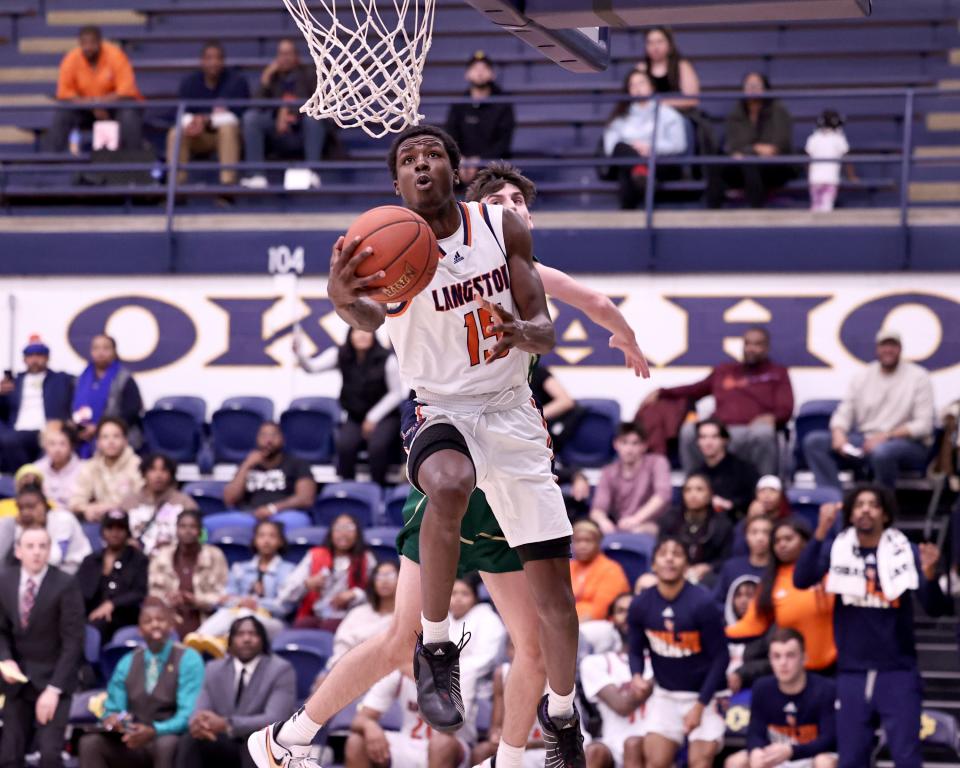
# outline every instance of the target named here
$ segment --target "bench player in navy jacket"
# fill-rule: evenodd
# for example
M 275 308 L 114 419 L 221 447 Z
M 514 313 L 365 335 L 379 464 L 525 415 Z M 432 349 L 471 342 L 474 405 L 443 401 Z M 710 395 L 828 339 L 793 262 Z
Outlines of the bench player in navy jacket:
M 838 733 L 839 768 L 861 768 L 869 764 L 874 734 L 874 719 L 879 717 L 896 768 L 921 768 L 920 723 L 922 701 L 921 680 L 918 669 L 911 592 L 915 593 L 928 614 L 937 616 L 949 609 L 935 577 L 939 551 L 933 544 L 912 545 L 894 526 L 895 502 L 889 490 L 875 485 L 860 485 L 847 496 L 843 504 L 843 529 L 832 542 L 827 542 L 841 505 L 832 503 L 821 507 L 818 528 L 797 562 L 793 580 L 798 589 L 808 589 L 827 575 L 826 590 L 837 595 L 834 610 L 835 637 L 838 653 L 837 669 L 838 717 L 843 726 Z
M 663 537 L 654 551 L 653 569 L 658 581 L 656 587 L 646 590 L 632 602 L 628 617 L 628 632 L 631 671 L 638 691 L 649 690 L 642 678 L 645 654 L 649 650 L 656 686 L 646 703 L 644 733 L 645 768 L 670 768 L 686 737 L 688 744 L 688 764 L 690 768 L 710 768 L 722 745 L 725 725 L 713 697 L 724 685 L 729 656 L 721 612 L 708 592 L 687 582 L 685 578 L 688 563 L 685 546 L 675 537 Z

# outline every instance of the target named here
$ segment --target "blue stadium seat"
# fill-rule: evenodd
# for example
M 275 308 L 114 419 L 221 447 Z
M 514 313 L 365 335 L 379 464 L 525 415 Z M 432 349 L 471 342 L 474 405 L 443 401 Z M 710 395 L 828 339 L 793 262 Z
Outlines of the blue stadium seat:
M 199 506 L 201 512 L 204 516 L 226 511 L 226 506 L 223 500 L 223 490 L 226 484 L 220 481 L 206 480 L 188 482 L 182 489 L 185 494 L 192 496 Z
M 272 421 L 274 416 L 274 405 L 271 398 L 262 396 L 237 396 L 225 399 L 221 405 L 220 410 L 246 410 L 258 413 L 263 421 Z
M 170 408 L 155 408 L 144 413 L 143 427 L 146 444 L 149 450 L 166 454 L 179 463 L 196 463 L 202 440 L 202 425 L 197 423 L 194 416 L 186 411 Z
M 802 404 L 799 409 L 794 424 L 794 435 L 795 443 L 794 456 L 797 469 L 808 469 L 803 452 L 803 443 L 806 436 L 810 433 L 816 431 L 828 430 L 830 419 L 840 401 L 835 399 L 825 399 L 808 401 Z
M 373 524 L 379 513 L 382 501 L 382 493 L 380 487 L 373 483 L 353 481 L 345 481 L 326 485 L 317 500 L 312 511 L 314 523 L 318 525 L 328 525 L 338 514 L 345 513 L 353 515 L 361 526 L 365 528 Z
M 13 476 L 9 475 L 0 475 L 0 498 L 13 498 L 16 494 L 15 482 Z
M 96 667 L 99 662 L 101 642 L 101 634 L 96 628 L 89 624 L 85 625 L 84 650 L 84 658 L 90 665 Z
M 364 538 L 368 547 L 378 561 L 382 560 L 399 562 L 399 554 L 396 548 L 396 537 L 400 530 L 399 527 L 386 526 L 370 528 L 364 531 Z
M 72 695 L 70 708 L 69 723 L 72 726 L 93 725 L 98 722 L 98 718 L 90 709 L 91 700 L 106 694 L 105 689 L 99 688 L 77 692 Z
M 843 500 L 842 490 L 832 487 L 819 487 L 811 489 L 788 488 L 786 496 L 792 512 L 806 521 L 814 530 L 817 526 L 820 506 L 826 503 L 839 502 Z
M 188 413 L 192 416 L 197 424 L 201 426 L 205 424 L 207 407 L 206 402 L 202 397 L 192 396 L 167 396 L 158 399 L 154 405 L 154 409 L 159 410 L 176 410 Z
M 229 565 L 248 560 L 253 556 L 252 543 L 252 527 L 242 526 L 225 526 L 216 528 L 209 536 L 209 543 L 217 546 L 224 554 Z
M 566 466 L 589 467 L 602 467 L 614 458 L 613 442 L 620 424 L 620 407 L 617 401 L 609 399 L 581 399 L 576 402 L 586 411 L 561 452 L 561 458 Z
M 207 531 L 209 537 L 213 537 L 218 530 L 227 527 L 245 528 L 252 533 L 257 521 L 255 517 L 251 512 L 241 511 L 228 511 L 209 515 L 203 518 L 203 524 Z
M 271 519 L 276 522 L 284 526 L 285 531 L 296 530 L 310 526 L 311 522 L 311 518 L 308 513 L 298 510 L 284 510 L 274 515 Z
M 341 421 L 341 409 L 339 403 L 333 398 L 322 397 L 296 398 L 280 418 L 280 425 L 284 436 L 285 448 L 289 453 L 313 464 L 322 464 L 331 463 L 335 456 L 335 431 Z
M 324 526 L 310 526 L 286 532 L 287 546 L 283 554 L 284 559 L 295 564 L 300 562 L 312 547 L 321 546 L 326 539 L 328 528 Z
M 211 422 L 211 435 L 215 462 L 219 462 L 240 464 L 256 446 L 256 435 L 264 420 L 262 410 L 255 410 L 236 405 L 219 409 L 213 414 Z
M 402 526 L 404 523 L 402 514 L 411 486 L 407 484 L 402 484 L 388 490 L 385 495 L 384 504 L 384 522 L 389 525 L 396 526 Z
M 398 731 L 402 728 L 403 711 L 400 705 L 399 700 L 395 700 L 388 710 L 382 714 L 379 720 L 379 724 L 384 730 L 391 731 Z
M 125 628 L 137 630 L 135 634 L 124 639 L 118 639 L 120 635 L 119 630 L 111 642 L 103 646 L 100 655 L 100 668 L 105 680 L 109 681 L 117 664 L 129 652 L 139 646 L 145 644 L 136 627 Z
M 361 698 L 359 698 L 342 709 L 328 722 L 327 727 L 330 734 L 335 734 L 342 735 L 348 733 L 353 720 L 356 714 Z
M 604 536 L 602 546 L 604 554 L 619 563 L 625 572 L 629 583 L 632 587 L 638 577 L 649 570 L 656 538 L 647 534 L 615 533 Z
M 82 522 L 81 526 L 85 535 L 90 543 L 94 553 L 98 553 L 103 550 L 104 544 L 101 535 L 101 524 L 92 522 Z
M 324 668 L 333 651 L 333 633 L 315 629 L 292 629 L 281 632 L 272 642 L 272 649 L 274 653 L 290 662 L 295 668 L 297 679 L 297 697 L 304 700 L 309 695 L 311 687 L 316 677 Z

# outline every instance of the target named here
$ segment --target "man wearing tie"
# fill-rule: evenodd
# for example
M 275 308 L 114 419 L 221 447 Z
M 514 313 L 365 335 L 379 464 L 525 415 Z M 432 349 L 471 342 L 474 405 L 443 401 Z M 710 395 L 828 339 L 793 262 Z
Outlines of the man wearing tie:
M 121 659 L 109 681 L 102 722 L 103 732 L 84 735 L 79 744 L 80 768 L 173 768 L 179 738 L 187 729 L 203 680 L 203 662 L 199 653 L 175 642 L 171 637 L 172 617 L 168 606 L 157 598 L 146 598 L 140 611 L 139 630 L 146 643 Z
M 0 570 L 0 673 L 5 701 L 2 712 L 3 728 L 0 744 L 0 768 L 20 768 L 24 763 L 24 755 L 35 734 L 39 748 L 41 768 L 62 768 L 61 756 L 72 694 L 76 686 L 84 643 L 84 607 L 79 588 L 72 577 L 48 565 L 51 541 L 45 527 L 29 527 L 24 529 L 15 545 L 15 554 L 20 563 Z
M 261 622 L 252 615 L 236 619 L 231 626 L 228 641 L 228 656 L 207 665 L 203 688 L 197 703 L 197 710 L 190 723 L 189 733 L 181 739 L 178 753 L 177 768 L 201 768 L 212 765 L 226 765 L 252 768 L 254 764 L 245 745 L 247 737 L 256 730 L 287 717 L 296 709 L 296 676 L 292 665 L 285 660 L 270 654 L 266 631 Z

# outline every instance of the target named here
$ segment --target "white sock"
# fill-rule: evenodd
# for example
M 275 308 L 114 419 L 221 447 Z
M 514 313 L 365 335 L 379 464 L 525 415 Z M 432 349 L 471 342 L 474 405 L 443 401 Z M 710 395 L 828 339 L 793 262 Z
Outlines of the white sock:
M 284 747 L 290 749 L 296 746 L 306 746 L 311 744 L 322 725 L 312 720 L 307 714 L 305 708 L 301 707 L 294 715 L 284 722 L 276 738 L 277 742 Z
M 501 739 L 496 754 L 496 768 L 522 768 L 525 748 L 512 746 Z
M 432 622 L 422 615 L 421 618 L 423 634 L 423 643 L 425 644 L 449 642 L 449 618 L 445 617 L 441 622 Z
M 547 689 L 548 697 L 548 716 L 552 719 L 556 718 L 563 719 L 571 717 L 574 712 L 575 687 L 569 694 L 563 695 L 557 693 L 548 685 Z

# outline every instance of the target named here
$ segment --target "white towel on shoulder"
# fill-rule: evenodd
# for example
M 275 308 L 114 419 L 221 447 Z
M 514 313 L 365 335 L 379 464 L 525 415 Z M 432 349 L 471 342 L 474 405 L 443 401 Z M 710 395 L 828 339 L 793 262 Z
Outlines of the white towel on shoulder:
M 919 586 L 919 577 L 910 541 L 900 530 L 889 528 L 882 534 L 877 551 L 877 575 L 880 588 L 885 598 L 891 602 L 910 590 L 916 590 Z M 849 527 L 841 532 L 834 541 L 831 549 L 829 569 L 826 582 L 826 590 L 830 593 L 855 597 L 866 597 L 867 585 L 864 559 L 861 554 L 856 529 Z

